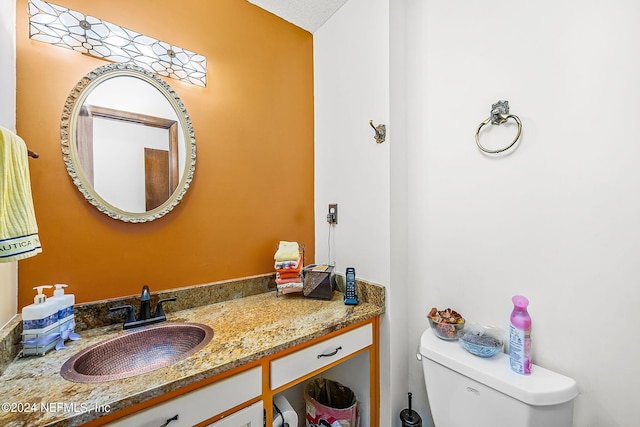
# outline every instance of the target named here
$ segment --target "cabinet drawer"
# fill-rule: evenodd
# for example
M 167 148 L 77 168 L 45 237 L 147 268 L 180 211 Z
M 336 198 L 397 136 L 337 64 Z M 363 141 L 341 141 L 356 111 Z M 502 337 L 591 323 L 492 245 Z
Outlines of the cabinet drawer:
M 211 424 L 206 427 L 264 427 L 263 401 L 261 401 L 234 413 L 215 423 Z
M 328 339 L 275 360 L 270 363 L 270 373 L 271 389 L 276 389 L 284 385 L 356 352 L 372 344 L 372 325 L 368 324 L 351 331 Z
M 171 418 L 178 415 L 178 419 L 169 423 L 169 427 L 190 427 L 205 420 L 261 395 L 262 389 L 261 367 L 256 367 L 193 391 L 121 419 L 109 424 L 110 427 L 157 427 L 162 425 Z

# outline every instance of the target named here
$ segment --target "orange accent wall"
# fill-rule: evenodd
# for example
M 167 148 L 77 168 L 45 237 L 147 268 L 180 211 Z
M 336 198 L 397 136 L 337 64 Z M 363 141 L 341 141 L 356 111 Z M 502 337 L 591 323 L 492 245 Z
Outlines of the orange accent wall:
M 17 130 L 30 149 L 40 154 L 39 160 L 29 159 L 34 203 L 43 253 L 19 263 L 19 307 L 32 303 L 32 286 L 67 282 L 78 303 L 138 294 L 145 283 L 154 291 L 272 272 L 273 256 L 278 240 L 295 240 L 306 244 L 307 263 L 314 260 L 313 175 L 313 68 L 312 35 L 243 0 L 182 0 L 111 0 L 107 1 L 59 0 L 53 2 L 205 55 L 208 62 L 208 83 L 206 89 L 165 78 L 182 99 L 192 119 L 197 142 L 197 161 L 193 183 L 181 203 L 163 218 L 144 224 L 122 223 L 99 212 L 84 199 L 67 174 L 61 155 L 59 132 L 62 109 L 69 92 L 86 73 L 107 62 L 75 52 L 28 39 L 27 0 L 17 0 Z

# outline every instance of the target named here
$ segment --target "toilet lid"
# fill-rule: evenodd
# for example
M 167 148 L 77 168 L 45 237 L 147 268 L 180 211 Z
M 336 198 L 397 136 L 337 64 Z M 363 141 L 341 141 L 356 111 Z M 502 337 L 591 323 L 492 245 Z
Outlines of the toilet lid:
M 574 379 L 533 364 L 531 375 L 517 374 L 511 370 L 508 355 L 502 353 L 490 358 L 483 358 L 475 356 L 468 352 L 456 341 L 447 341 L 437 338 L 432 330 L 428 329 L 422 333 L 419 350 L 421 355 L 448 368 L 527 404 L 534 406 L 545 406 L 565 403 L 575 398 L 578 394 L 577 384 Z

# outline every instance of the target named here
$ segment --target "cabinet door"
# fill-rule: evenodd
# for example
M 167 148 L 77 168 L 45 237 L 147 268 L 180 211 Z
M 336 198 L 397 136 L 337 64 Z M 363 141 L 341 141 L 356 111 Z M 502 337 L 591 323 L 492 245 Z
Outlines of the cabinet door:
M 262 400 L 248 407 L 234 413 L 223 419 L 208 426 L 209 427 L 263 427 L 264 417 Z

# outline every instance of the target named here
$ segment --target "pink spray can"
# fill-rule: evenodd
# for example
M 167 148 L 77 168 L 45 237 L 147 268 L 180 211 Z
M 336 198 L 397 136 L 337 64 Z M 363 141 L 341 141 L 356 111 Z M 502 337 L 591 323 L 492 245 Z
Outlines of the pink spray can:
M 526 297 L 517 295 L 512 298 L 514 308 L 510 317 L 510 344 L 509 348 L 510 364 L 512 370 L 520 374 L 531 374 L 531 327 L 532 321 L 527 309 L 529 302 Z

